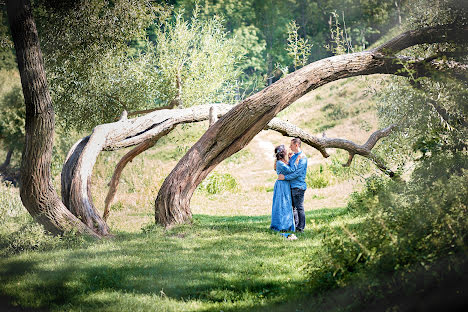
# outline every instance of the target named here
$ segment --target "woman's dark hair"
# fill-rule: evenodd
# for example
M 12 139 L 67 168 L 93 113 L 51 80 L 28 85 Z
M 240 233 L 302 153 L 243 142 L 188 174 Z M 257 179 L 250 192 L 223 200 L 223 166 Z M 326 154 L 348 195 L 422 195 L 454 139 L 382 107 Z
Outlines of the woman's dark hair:
M 280 160 L 285 159 L 286 155 L 286 150 L 284 145 L 280 145 L 275 148 L 275 155 L 277 160 Z

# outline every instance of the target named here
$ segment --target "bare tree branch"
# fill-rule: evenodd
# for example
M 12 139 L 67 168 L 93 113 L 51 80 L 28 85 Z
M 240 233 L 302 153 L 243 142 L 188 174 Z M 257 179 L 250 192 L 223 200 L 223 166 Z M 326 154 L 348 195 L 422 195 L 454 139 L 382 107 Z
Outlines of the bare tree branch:
M 360 145 L 348 140 L 337 138 L 328 138 L 324 137 L 320 138 L 312 136 L 303 130 L 296 126 L 287 122 L 281 120 L 277 118 L 273 118 L 267 125 L 267 128 L 273 130 L 277 131 L 288 137 L 298 137 L 305 143 L 310 146 L 317 149 L 326 159 L 329 155 L 326 151 L 327 148 L 334 148 L 346 150 L 349 154 L 348 162 L 342 166 L 349 166 L 351 163 L 354 155 L 359 155 L 369 159 L 375 163 L 379 169 L 390 176 L 394 176 L 394 173 L 384 165 L 383 161 L 371 152 L 372 149 L 380 139 L 389 135 L 396 126 L 394 124 L 384 129 L 379 130 L 371 134 L 367 142 L 362 145 Z

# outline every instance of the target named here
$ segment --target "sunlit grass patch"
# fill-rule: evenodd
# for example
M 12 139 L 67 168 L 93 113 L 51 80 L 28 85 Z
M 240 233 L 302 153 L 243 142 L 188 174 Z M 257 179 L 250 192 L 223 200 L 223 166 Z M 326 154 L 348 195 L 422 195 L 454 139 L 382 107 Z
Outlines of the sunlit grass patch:
M 51 307 L 51 311 L 88 311 L 97 309 L 104 311 L 142 311 L 154 309 L 165 311 L 181 311 L 246 309 L 293 299 L 304 284 L 302 268 L 308 248 L 320 248 L 320 235 L 313 230 L 311 219 L 321 223 L 345 217 L 343 209 L 324 209 L 308 213 L 308 227 L 304 234 L 298 234 L 298 241 L 288 241 L 275 232 L 269 231 L 270 216 L 224 216 L 194 215 L 192 225 L 177 226 L 169 230 L 150 223 L 137 233 L 119 232 L 114 239 L 85 243 L 76 249 L 62 248 L 11 255 L 0 260 L 0 292 L 12 297 L 19 304 L 36 308 Z

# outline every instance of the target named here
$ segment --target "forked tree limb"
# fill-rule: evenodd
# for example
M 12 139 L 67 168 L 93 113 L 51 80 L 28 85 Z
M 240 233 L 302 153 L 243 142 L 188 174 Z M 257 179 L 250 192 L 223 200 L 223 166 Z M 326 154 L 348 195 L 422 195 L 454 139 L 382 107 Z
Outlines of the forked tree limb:
M 348 161 L 342 166 L 349 166 L 351 163 L 354 155 L 360 155 L 373 161 L 381 171 L 391 176 L 395 175 L 390 169 L 386 167 L 381 159 L 374 154 L 371 151 L 375 145 L 380 139 L 389 135 L 396 126 L 394 124 L 384 129 L 378 130 L 371 134 L 367 141 L 362 145 L 360 145 L 348 140 L 339 138 L 316 137 L 312 136 L 300 128 L 293 125 L 278 118 L 273 118 L 267 125 L 268 129 L 274 130 L 279 132 L 286 136 L 300 138 L 302 142 L 318 150 L 325 158 L 330 157 L 326 150 L 328 148 L 333 148 L 345 150 L 349 153 Z
M 122 157 L 120 161 L 117 164 L 110 182 L 109 183 L 109 188 L 108 193 L 105 200 L 105 204 L 103 216 L 104 221 L 107 221 L 110 211 L 110 207 L 117 191 L 118 186 L 120 181 L 121 174 L 126 165 L 130 162 L 137 156 L 155 145 L 160 138 L 166 135 L 173 130 L 176 125 L 160 133 L 153 138 L 145 141 L 141 143 L 134 148 Z

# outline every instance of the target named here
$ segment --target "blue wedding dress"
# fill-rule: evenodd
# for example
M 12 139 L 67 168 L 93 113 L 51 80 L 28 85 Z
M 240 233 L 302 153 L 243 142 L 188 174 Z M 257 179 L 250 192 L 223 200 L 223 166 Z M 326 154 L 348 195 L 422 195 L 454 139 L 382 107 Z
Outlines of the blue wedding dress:
M 295 231 L 295 226 L 293 214 L 292 202 L 291 193 L 290 182 L 285 180 L 276 180 L 274 187 L 271 224 L 270 229 L 278 231 Z M 276 163 L 276 170 L 278 175 L 281 174 L 285 175 L 294 172 L 297 166 L 290 167 L 281 161 L 278 160 Z

